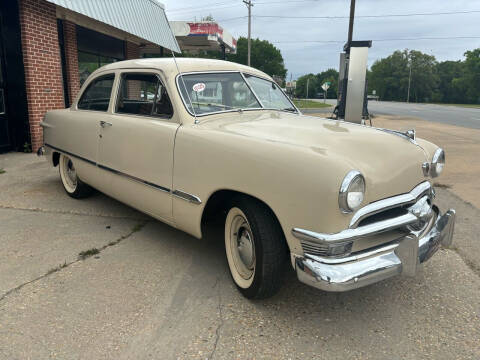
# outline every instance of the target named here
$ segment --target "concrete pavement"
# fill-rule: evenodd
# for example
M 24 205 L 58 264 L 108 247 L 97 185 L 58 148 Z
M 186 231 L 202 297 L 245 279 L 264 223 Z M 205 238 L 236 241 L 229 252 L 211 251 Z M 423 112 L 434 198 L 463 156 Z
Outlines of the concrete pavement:
M 73 200 L 63 193 L 57 169 L 30 154 L 7 154 L 0 156 L 0 167 L 7 171 L 0 175 L 0 242 L 3 250 L 0 254 L 0 359 L 260 359 L 417 359 L 424 358 L 447 359 L 478 359 L 480 355 L 480 273 L 460 251 L 467 244 L 463 238 L 473 238 L 480 231 L 471 224 L 479 215 L 478 210 L 447 190 L 439 189 L 439 205 L 462 208 L 455 238 L 458 250 L 442 250 L 427 263 L 423 273 L 416 278 L 399 278 L 347 293 L 324 293 L 299 283 L 292 272 L 288 273 L 284 286 L 278 295 L 265 301 L 248 301 L 239 294 L 230 279 L 222 245 L 222 228 L 210 227 L 204 240 L 197 240 L 100 194 L 85 200 Z M 84 260 L 78 259 L 78 252 L 98 248 L 99 253 Z M 473 245 L 468 251 L 474 253 L 479 250 Z

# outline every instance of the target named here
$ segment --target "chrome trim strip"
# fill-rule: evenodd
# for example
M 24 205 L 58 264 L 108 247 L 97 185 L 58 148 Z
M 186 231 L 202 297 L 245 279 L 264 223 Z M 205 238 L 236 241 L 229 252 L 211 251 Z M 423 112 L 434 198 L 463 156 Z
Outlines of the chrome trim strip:
M 111 172 L 117 175 L 123 176 L 129 179 L 143 184 L 154 188 L 157 190 L 168 193 L 170 193 L 170 189 L 147 181 L 134 176 L 128 174 L 108 167 L 100 164 L 96 165 L 101 169 Z
M 356 212 L 353 216 L 349 224 L 349 228 L 356 228 L 361 221 L 367 217 L 383 211 L 391 209 L 396 207 L 415 203 L 416 199 L 431 189 L 431 185 L 429 181 L 425 181 L 417 186 L 408 193 L 395 196 L 377 201 L 369 204 L 363 207 Z
M 245 82 L 247 86 L 253 94 L 258 103 L 260 104 L 261 108 L 265 108 L 264 104 L 262 103 L 260 99 L 257 95 L 250 83 L 247 80 L 245 76 L 241 71 L 240 74 Z
M 344 230 L 338 233 L 330 234 L 317 233 L 315 232 L 299 228 L 292 229 L 292 234 L 301 240 L 334 243 L 349 240 L 354 240 L 361 237 L 367 236 L 371 236 L 397 228 L 411 224 L 419 220 L 417 217 L 410 213 L 398 217 L 381 221 L 357 228 Z
M 45 143 L 45 145 L 53 149 L 88 163 L 98 167 L 103 170 L 111 172 L 115 174 L 123 176 L 135 181 L 154 188 L 163 192 L 170 193 L 171 191 L 170 189 L 150 182 L 128 174 L 100 164 L 85 158 L 74 154 L 56 147 L 49 144 Z
M 381 131 L 382 131 L 395 135 L 402 137 L 406 139 L 412 143 L 416 145 L 418 145 L 418 144 L 415 139 L 413 139 L 406 133 L 399 131 L 389 129 L 381 128 L 376 128 Z
M 176 197 L 194 204 L 201 204 L 202 202 L 200 198 L 192 194 L 187 193 L 179 190 L 174 190 L 172 194 Z
M 86 162 L 93 165 L 97 165 L 97 163 L 93 161 L 88 159 L 72 153 L 61 149 L 47 143 L 46 143 L 43 145 L 52 148 L 50 149 L 56 150 L 63 153 L 78 159 Z

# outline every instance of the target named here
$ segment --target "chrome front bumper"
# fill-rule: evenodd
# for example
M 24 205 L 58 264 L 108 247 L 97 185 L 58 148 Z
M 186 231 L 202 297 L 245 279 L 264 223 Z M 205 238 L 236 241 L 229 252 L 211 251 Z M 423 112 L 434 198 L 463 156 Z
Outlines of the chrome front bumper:
M 299 280 L 307 284 L 325 291 L 346 291 L 368 285 L 398 275 L 414 276 L 422 263 L 428 260 L 438 249 L 440 245 L 447 247 L 451 246 L 455 219 L 455 212 L 452 208 L 442 215 L 434 205 L 435 216 L 429 229 L 419 237 L 414 231 L 397 241 L 342 258 L 322 257 L 308 254 L 295 258 L 295 267 Z

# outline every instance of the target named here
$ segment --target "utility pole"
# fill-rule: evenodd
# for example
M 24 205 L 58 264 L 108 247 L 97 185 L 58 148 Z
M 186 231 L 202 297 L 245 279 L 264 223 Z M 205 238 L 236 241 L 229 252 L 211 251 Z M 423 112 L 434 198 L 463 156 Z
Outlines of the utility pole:
M 247 65 L 250 66 L 251 66 L 251 8 L 253 5 L 252 1 L 250 0 L 243 0 L 243 1 L 246 5 L 248 9 L 248 50 Z
M 412 66 L 411 57 L 409 57 L 409 77 L 408 82 L 407 99 L 407 103 L 409 103 L 410 93 L 411 78 L 412 70 Z
M 307 78 L 307 82 L 306 93 L 306 101 L 308 99 L 308 95 L 309 85 L 309 78 Z
M 350 11 L 349 27 L 348 34 L 348 41 L 347 43 L 349 47 L 352 41 L 353 35 L 354 16 L 355 14 L 355 0 L 351 0 Z

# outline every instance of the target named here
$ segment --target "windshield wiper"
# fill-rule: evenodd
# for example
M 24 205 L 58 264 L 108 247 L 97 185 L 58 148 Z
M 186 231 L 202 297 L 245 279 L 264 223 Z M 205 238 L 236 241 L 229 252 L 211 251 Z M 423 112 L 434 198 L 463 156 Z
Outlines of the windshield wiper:
M 292 107 L 290 107 L 282 109 L 282 111 L 293 112 L 297 112 L 297 111 L 296 109 Z

